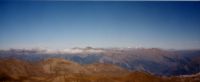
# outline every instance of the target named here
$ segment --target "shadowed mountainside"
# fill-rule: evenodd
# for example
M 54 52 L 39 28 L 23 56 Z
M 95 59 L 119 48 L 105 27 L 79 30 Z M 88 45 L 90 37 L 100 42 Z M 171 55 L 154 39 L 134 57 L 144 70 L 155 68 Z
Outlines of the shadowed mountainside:
M 185 76 L 177 76 L 165 77 L 153 75 L 145 72 L 133 71 L 129 71 L 123 68 L 110 64 L 99 63 L 91 64 L 87 64 L 85 65 L 76 63 L 68 60 L 57 58 L 51 58 L 38 62 L 31 62 L 15 59 L 1 59 L 0 62 L 0 81 L 3 82 L 199 82 L 200 80 L 200 74 L 191 75 Z
M 18 59 L 32 62 L 36 62 L 48 59 L 49 58 L 61 58 L 75 62 L 79 64 L 85 64 L 83 65 L 89 64 L 100 63 L 116 65 L 129 70 L 130 71 L 144 71 L 157 75 L 166 76 L 170 76 L 185 75 L 194 74 L 200 72 L 200 60 L 199 62 L 200 54 L 200 50 L 166 50 L 155 48 L 108 48 L 110 49 L 98 48 L 87 47 L 85 48 L 76 48 L 60 50 L 37 49 L 28 50 L 24 49 L 22 49 L 0 50 L 0 58 L 14 58 Z

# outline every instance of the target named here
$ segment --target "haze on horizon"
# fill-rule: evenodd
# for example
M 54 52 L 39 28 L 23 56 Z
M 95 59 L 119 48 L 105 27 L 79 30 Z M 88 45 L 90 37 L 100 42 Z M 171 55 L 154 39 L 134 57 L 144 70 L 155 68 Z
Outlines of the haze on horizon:
M 99 2 L 78 2 L 80 1 L 72 2 L 36 2 L 32 1 L 30 2 L 21 2 L 0 2 L 0 49 L 19 48 L 31 48 L 40 47 L 56 49 L 91 46 L 94 47 L 101 47 L 105 48 L 110 47 L 141 47 L 150 48 L 152 47 L 168 49 L 200 49 L 200 2 Z

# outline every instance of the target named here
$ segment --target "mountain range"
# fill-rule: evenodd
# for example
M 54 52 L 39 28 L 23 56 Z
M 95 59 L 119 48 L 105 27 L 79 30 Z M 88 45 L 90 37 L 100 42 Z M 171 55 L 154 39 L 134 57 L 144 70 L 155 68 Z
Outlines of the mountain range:
M 16 49 L 4 50 L 0 50 L 0 58 L 5 59 L 15 59 L 33 63 L 48 60 L 48 61 L 43 62 L 48 68 L 48 63 L 52 63 L 57 61 L 51 61 L 47 59 L 57 58 L 62 60 L 62 59 L 67 60 L 71 62 L 74 62 L 72 67 L 76 70 L 72 70 L 70 71 L 75 73 L 78 71 L 84 71 L 86 70 L 82 70 L 82 66 L 78 66 L 81 65 L 88 65 L 83 67 L 84 69 L 90 69 L 90 71 L 86 73 L 92 72 L 91 73 L 95 72 L 93 68 L 98 67 L 96 71 L 100 70 L 104 75 L 107 72 L 104 69 L 105 73 L 101 71 L 102 70 L 98 68 L 107 67 L 111 65 L 115 65 L 111 67 L 116 66 L 126 70 L 127 71 L 143 71 L 150 74 L 160 76 L 171 76 L 188 75 L 195 74 L 200 72 L 200 50 L 167 50 L 156 48 L 96 48 L 88 47 L 84 48 L 76 48 L 60 50 L 37 49 Z M 100 63 L 104 65 L 103 66 L 98 64 Z M 63 70 L 66 67 L 62 67 Z M 61 66 L 65 66 L 65 64 Z M 51 72 L 50 70 L 49 73 Z M 113 73 L 108 73 L 111 74 Z
M 160 76 L 153 75 L 149 73 L 140 71 L 129 71 L 121 67 L 115 65 L 102 63 L 86 64 L 79 64 L 75 62 L 59 58 L 51 58 L 37 62 L 29 62 L 21 60 L 10 58 L 8 59 L 1 59 L 0 62 L 0 67 L 1 65 L 0 72 L 0 81 L 3 82 L 199 82 L 200 80 L 200 75 L 199 73 L 191 75 L 173 76 L 168 77 Z

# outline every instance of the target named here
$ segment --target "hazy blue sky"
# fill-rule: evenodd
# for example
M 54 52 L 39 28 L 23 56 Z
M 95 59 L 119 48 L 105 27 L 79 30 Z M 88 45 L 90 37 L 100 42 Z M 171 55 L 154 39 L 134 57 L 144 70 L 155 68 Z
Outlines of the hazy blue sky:
M 86 47 L 84 46 L 101 47 L 155 47 L 169 49 L 200 49 L 200 2 L 0 2 L 0 49 L 17 48 L 32 48 L 41 47 L 57 49 L 76 47 Z

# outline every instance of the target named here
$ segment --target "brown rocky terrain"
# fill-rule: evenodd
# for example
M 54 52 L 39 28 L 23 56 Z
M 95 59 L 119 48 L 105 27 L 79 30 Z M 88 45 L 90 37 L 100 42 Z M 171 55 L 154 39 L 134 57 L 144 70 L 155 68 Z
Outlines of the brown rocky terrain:
M 0 62 L 0 82 L 200 82 L 200 74 L 191 75 L 185 76 L 170 76 L 172 77 L 156 76 L 145 72 L 133 71 L 127 71 L 127 70 L 117 66 L 116 65 L 108 64 L 101 63 L 87 64 L 82 65 L 71 61 L 59 58 L 50 58 L 52 59 L 48 59 L 38 62 L 30 62 L 14 59 L 1 59 Z

